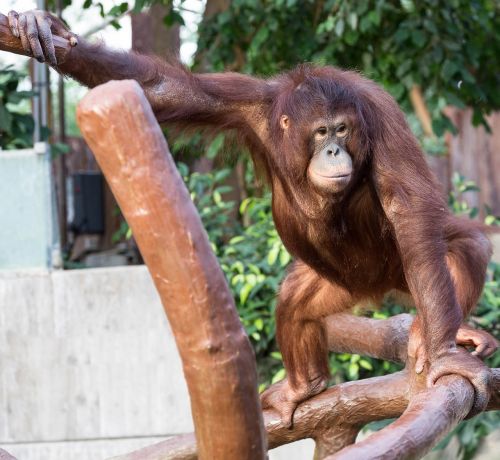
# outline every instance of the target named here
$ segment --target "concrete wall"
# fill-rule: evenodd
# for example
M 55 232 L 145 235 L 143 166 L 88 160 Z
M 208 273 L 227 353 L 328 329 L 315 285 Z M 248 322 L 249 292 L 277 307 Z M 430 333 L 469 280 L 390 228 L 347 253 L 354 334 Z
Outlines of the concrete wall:
M 53 272 L 34 271 L 18 273 L 10 271 L 0 272 L 0 446 L 22 460 L 96 460 L 128 452 L 159 441 L 173 434 L 193 431 L 189 400 L 174 339 L 148 272 L 144 266 Z M 312 459 L 313 444 L 311 440 L 274 450 L 269 458 L 274 460 Z
M 2 151 L 0 155 L 0 207 L 2 214 L 2 223 L 0 227 L 0 269 L 15 268 L 48 268 L 60 265 L 60 256 L 55 203 L 52 189 L 50 167 L 50 152 L 46 143 L 37 143 L 33 149 Z

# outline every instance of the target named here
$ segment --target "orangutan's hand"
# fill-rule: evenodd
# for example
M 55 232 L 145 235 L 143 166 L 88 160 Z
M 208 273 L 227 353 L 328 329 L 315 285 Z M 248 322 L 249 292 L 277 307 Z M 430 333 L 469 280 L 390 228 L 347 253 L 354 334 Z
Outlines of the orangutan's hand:
M 482 359 L 484 359 L 492 355 L 499 347 L 498 341 L 489 333 L 480 329 L 476 329 L 466 324 L 462 324 L 457 333 L 456 340 L 457 345 L 460 345 L 466 347 L 473 347 L 476 349 L 470 354 L 477 356 Z
M 498 341 L 492 335 L 485 331 L 474 328 L 466 324 L 462 324 L 456 334 L 456 344 L 465 347 L 473 347 L 474 349 L 471 354 L 483 360 L 492 355 L 498 348 Z M 408 350 L 408 355 L 416 359 L 415 369 L 417 373 L 423 372 L 425 364 L 428 360 L 427 354 L 425 348 L 425 343 L 420 323 L 418 317 L 414 319 L 410 332 Z
M 467 379 L 473 385 L 475 392 L 475 399 L 471 410 L 468 417 L 471 417 L 485 410 L 490 398 L 490 386 L 492 375 L 491 371 L 480 359 L 461 348 L 456 348 L 439 355 L 430 362 L 430 368 L 427 377 L 427 386 L 431 386 L 435 384 L 439 378 L 445 375 L 457 374 Z
M 47 12 L 39 10 L 32 10 L 22 13 L 18 13 L 12 10 L 8 14 L 9 25 L 13 35 L 21 40 L 22 45 L 27 54 L 35 58 L 40 62 L 47 62 L 56 67 L 57 62 L 53 40 L 54 35 L 62 37 L 68 40 L 71 46 L 76 46 L 78 42 L 76 36 L 70 31 L 67 28 L 61 20 Z

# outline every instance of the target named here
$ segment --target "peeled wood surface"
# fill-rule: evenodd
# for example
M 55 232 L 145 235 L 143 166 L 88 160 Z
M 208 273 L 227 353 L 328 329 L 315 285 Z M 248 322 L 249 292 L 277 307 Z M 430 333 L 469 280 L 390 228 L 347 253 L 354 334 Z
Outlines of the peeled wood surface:
M 257 388 L 257 379 L 254 355 L 247 337 L 237 315 L 233 300 L 193 203 L 169 153 L 166 142 L 140 86 L 134 81 L 109 82 L 94 89 L 79 103 L 77 118 L 81 131 L 93 152 L 132 230 L 159 293 L 177 342 L 190 395 L 200 459 L 265 459 L 265 437 Z

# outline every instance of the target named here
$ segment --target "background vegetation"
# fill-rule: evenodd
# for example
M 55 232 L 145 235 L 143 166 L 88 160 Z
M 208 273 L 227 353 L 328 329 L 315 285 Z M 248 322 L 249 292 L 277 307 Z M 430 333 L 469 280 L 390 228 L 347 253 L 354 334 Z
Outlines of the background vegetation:
M 9 67 L 4 67 L 0 69 L 0 148 L 5 150 L 10 149 L 20 149 L 32 146 L 33 140 L 34 123 L 29 106 L 29 101 L 33 94 L 31 91 L 18 91 L 19 82 L 25 77 L 24 73 L 15 70 Z

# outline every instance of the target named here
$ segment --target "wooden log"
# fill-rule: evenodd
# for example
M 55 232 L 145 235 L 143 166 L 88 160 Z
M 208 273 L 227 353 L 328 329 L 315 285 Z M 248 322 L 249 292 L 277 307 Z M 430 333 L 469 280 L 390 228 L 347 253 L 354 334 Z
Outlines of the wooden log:
M 93 152 L 130 226 L 159 293 L 174 334 L 181 358 L 190 396 L 199 457 L 203 459 L 264 459 L 266 455 L 265 436 L 257 387 L 257 375 L 253 350 L 241 324 L 223 274 L 213 253 L 196 209 L 170 155 L 166 141 L 140 86 L 135 81 L 123 80 L 106 83 L 89 92 L 78 106 L 77 118 L 81 131 Z
M 408 407 L 398 419 L 383 429 L 371 435 L 362 441 L 348 446 L 334 454 L 323 458 L 327 460 L 348 460 L 367 459 L 400 460 L 421 458 L 427 453 L 450 431 L 466 417 L 472 406 L 474 399 L 474 391 L 472 385 L 462 377 L 449 375 L 440 378 L 435 388 L 430 388 L 419 392 L 413 396 Z M 386 403 L 390 404 L 389 398 Z
M 473 391 L 469 382 L 459 376 L 447 376 L 440 379 L 435 386 L 412 394 L 416 379 L 423 380 L 423 375 L 417 376 L 413 370 L 413 362 L 409 358 L 406 370 L 389 375 L 336 385 L 300 404 L 294 415 L 294 424 L 292 430 L 282 424 L 278 414 L 273 410 L 264 410 L 264 418 L 270 449 L 308 437 L 316 440 L 316 458 L 355 459 L 395 459 L 416 458 L 428 451 L 449 431 L 466 416 L 472 403 Z M 403 362 L 407 360 L 406 354 L 408 330 L 412 321 L 411 315 L 397 315 L 386 320 L 375 320 L 340 314 L 328 318 L 325 323 L 331 348 L 337 351 L 356 353 Z M 198 456 L 194 436 L 181 435 L 134 452 L 117 457 L 112 460 L 196 460 Z M 369 422 L 391 418 L 402 416 L 398 420 L 357 444 L 352 445 L 360 429 Z M 492 369 L 491 396 L 487 410 L 500 410 L 500 369 Z M 359 320 L 360 334 L 350 334 L 355 320 Z M 273 387 L 278 389 L 281 382 L 277 382 Z M 335 346 L 334 337 L 339 340 Z

